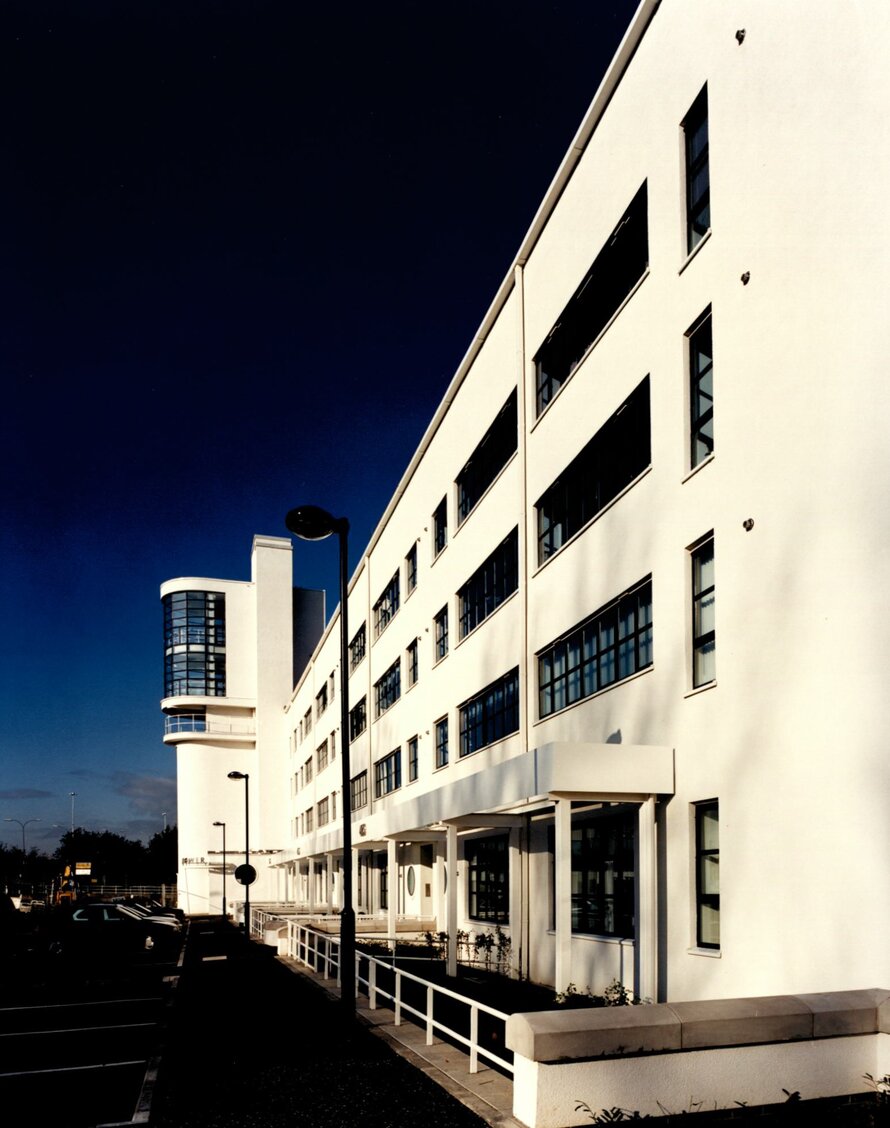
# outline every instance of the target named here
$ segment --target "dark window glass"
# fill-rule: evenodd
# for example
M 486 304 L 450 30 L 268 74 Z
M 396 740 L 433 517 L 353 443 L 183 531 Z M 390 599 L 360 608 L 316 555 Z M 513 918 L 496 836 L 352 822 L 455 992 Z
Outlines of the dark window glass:
M 435 727 L 435 760 L 436 768 L 442 767 L 448 764 L 449 757 L 448 734 L 448 718 L 446 717 L 437 721 Z
M 226 652 L 225 595 L 217 592 L 183 591 L 163 596 L 165 665 L 164 670 L 164 696 L 226 696 Z
M 634 864 L 635 816 L 633 812 L 613 813 L 607 807 L 604 811 L 572 817 L 572 930 L 579 933 L 634 938 Z
M 447 499 L 444 497 L 437 507 L 433 515 L 433 553 L 434 559 L 443 550 L 447 543 Z
M 709 179 L 709 145 L 707 87 L 700 93 L 684 121 L 687 222 L 687 250 L 691 252 L 711 226 Z
M 406 592 L 409 596 L 417 586 L 417 547 L 415 542 L 410 549 L 405 559 L 406 577 Z
M 434 623 L 434 653 L 435 661 L 439 661 L 447 655 L 448 651 L 448 610 L 447 605 L 435 616 Z
M 367 723 L 367 717 L 366 698 L 362 697 L 360 701 L 350 710 L 349 718 L 350 732 L 350 741 L 354 740 L 365 730 Z
M 538 563 L 542 563 L 555 553 L 642 472 L 651 462 L 649 376 L 647 376 L 536 503 L 538 534 Z
M 388 709 L 399 699 L 401 690 L 400 683 L 400 658 L 393 664 L 375 684 L 376 710 L 376 716 L 379 716 Z
M 409 739 L 407 744 L 408 758 L 408 777 L 410 783 L 418 778 L 418 752 L 419 744 L 418 737 L 414 736 Z
M 406 650 L 407 666 L 407 679 L 409 688 L 418 682 L 419 672 L 419 653 L 418 642 L 415 638 L 408 646 Z
M 708 948 L 720 948 L 720 892 L 719 869 L 719 807 L 716 801 L 696 805 L 696 862 L 697 946 Z
M 401 787 L 401 749 L 397 749 L 375 763 L 375 798 L 379 798 Z
M 508 400 L 456 479 L 458 499 L 458 525 L 462 523 L 500 472 L 517 448 L 517 394 L 515 388 Z
M 509 885 L 508 836 L 502 836 L 470 840 L 465 844 L 468 876 L 468 914 L 471 919 L 499 924 L 509 924 Z
M 350 783 L 351 810 L 355 810 L 365 806 L 368 801 L 368 775 L 367 771 L 363 771 L 352 779 Z
M 583 358 L 589 347 L 596 339 L 646 270 L 648 265 L 647 186 L 644 182 L 608 240 L 536 355 L 537 414 L 540 415 Z
M 713 359 L 711 317 L 709 309 L 689 333 L 690 397 L 691 466 L 695 467 L 714 450 L 713 414 L 714 405 L 713 392 Z
M 400 605 L 400 579 L 397 571 L 373 607 L 374 617 L 375 636 L 379 636 L 383 631 L 397 612 Z
M 350 672 L 355 669 L 365 656 L 366 650 L 366 627 L 363 622 L 349 646 Z
M 326 797 L 317 803 L 317 825 L 321 827 L 327 824 L 330 820 L 330 816 L 329 799 Z
M 517 668 L 490 685 L 459 707 L 460 735 L 459 756 L 464 757 L 518 730 L 519 726 L 519 672 Z
M 715 593 L 715 575 L 714 542 L 713 537 L 692 552 L 693 644 L 693 688 L 714 680 L 716 676 Z
M 475 628 L 518 588 L 518 530 L 514 529 L 458 591 L 459 627 L 459 638 L 463 638 Z
M 647 579 L 595 613 L 565 636 L 557 640 L 538 654 L 539 717 L 543 718 L 593 694 L 651 665 L 653 660 L 652 579 Z

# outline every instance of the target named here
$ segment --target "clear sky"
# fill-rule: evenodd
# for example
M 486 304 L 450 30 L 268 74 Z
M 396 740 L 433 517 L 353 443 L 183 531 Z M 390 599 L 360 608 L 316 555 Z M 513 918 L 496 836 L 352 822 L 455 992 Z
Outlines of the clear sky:
M 145 839 L 175 820 L 175 753 L 163 745 L 161 581 L 184 574 L 247 580 L 253 534 L 283 535 L 286 510 L 309 501 L 349 517 L 357 560 L 512 260 L 635 9 L 630 0 L 452 0 L 447 4 L 300 4 L 292 0 L 5 0 L 0 11 L 0 223 L 0 330 L 2 502 L 0 529 L 0 818 L 30 820 L 27 845 L 52 850 L 70 822 L 73 790 L 77 825 Z M 336 604 L 336 545 L 295 547 L 295 583 L 329 589 L 328 610 Z M 20 846 L 21 827 L 0 821 L 0 841 Z

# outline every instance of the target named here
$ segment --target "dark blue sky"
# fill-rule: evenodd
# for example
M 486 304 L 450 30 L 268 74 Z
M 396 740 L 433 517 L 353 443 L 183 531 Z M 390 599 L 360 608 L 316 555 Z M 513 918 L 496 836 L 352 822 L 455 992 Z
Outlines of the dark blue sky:
M 0 216 L 0 351 L 3 473 L 0 818 L 32 819 L 27 844 L 53 849 L 76 790 L 76 823 L 147 839 L 175 816 L 174 754 L 161 743 L 162 646 L 158 584 L 184 573 L 246 580 L 253 533 L 284 535 L 285 511 L 308 500 L 350 517 L 357 560 L 491 300 L 635 10 L 634 2 L 455 0 L 447 5 L 324 5 L 312 11 L 289 0 L 78 0 L 5 0 L 0 11 Z M 295 583 L 336 590 L 336 548 L 331 544 L 296 548 Z M 21 844 L 20 826 L 0 821 L 0 841 Z

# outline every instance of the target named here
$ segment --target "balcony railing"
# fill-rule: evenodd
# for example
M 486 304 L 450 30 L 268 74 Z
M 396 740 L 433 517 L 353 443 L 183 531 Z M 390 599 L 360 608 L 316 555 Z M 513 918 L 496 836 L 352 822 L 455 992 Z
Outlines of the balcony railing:
M 184 733 L 205 733 L 213 735 L 249 736 L 255 735 L 255 724 L 251 721 L 235 721 L 229 722 L 216 719 L 210 720 L 203 714 L 178 714 L 165 717 L 165 735 Z

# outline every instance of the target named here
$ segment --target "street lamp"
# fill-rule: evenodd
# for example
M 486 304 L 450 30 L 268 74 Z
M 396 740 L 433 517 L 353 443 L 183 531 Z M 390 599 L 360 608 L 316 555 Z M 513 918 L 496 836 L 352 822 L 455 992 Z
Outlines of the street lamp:
M 216 821 L 211 825 L 222 828 L 222 846 L 223 862 L 222 885 L 222 914 L 224 921 L 227 916 L 226 893 L 226 823 L 223 821 Z
M 348 675 L 348 614 L 347 610 L 348 584 L 348 543 L 349 521 L 344 517 L 337 518 L 317 506 L 307 505 L 291 509 L 285 519 L 286 527 L 300 539 L 311 541 L 323 540 L 336 532 L 339 540 L 340 632 L 340 718 L 341 740 L 343 851 L 341 924 L 340 929 L 340 970 L 341 1002 L 348 1016 L 355 1012 L 355 918 L 352 893 L 353 878 L 351 825 L 352 821 L 351 800 Z
M 250 938 L 250 886 L 249 839 L 249 774 L 237 771 L 228 772 L 228 778 L 232 780 L 243 780 L 245 787 L 245 854 L 244 885 L 245 891 L 244 914 L 244 922 L 245 934 Z M 236 878 L 239 876 L 236 871 Z
M 74 790 L 68 794 L 71 800 L 71 819 L 70 830 L 73 832 L 75 828 L 75 799 L 77 794 Z
M 4 821 L 17 823 L 21 826 L 22 840 L 22 849 L 23 855 L 26 855 L 26 843 L 25 828 L 29 823 L 41 821 L 39 818 L 34 818 L 23 821 L 15 818 L 5 817 Z

